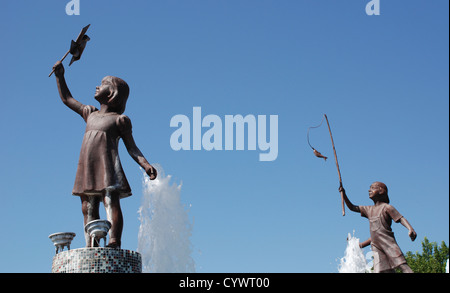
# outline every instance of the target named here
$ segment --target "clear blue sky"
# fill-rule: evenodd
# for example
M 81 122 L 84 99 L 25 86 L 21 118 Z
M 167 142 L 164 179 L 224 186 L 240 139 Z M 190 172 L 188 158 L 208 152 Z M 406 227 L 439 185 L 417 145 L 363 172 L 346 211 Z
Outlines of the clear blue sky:
M 105 75 L 120 76 L 129 83 L 131 90 L 125 113 L 132 119 L 135 142 L 151 163 L 159 163 L 176 184 L 182 183 L 182 202 L 191 206 L 193 255 L 197 272 L 337 272 L 338 259 L 344 255 L 347 233 L 352 232 L 363 240 L 369 237 L 369 221 L 350 211 L 342 218 L 338 189 L 339 183 L 326 126 L 311 132 L 311 143 L 330 159 L 326 162 L 314 157 L 306 141 L 307 127 L 318 124 L 325 112 L 330 120 L 345 188 L 353 204 L 371 205 L 367 190 L 373 181 L 383 181 L 388 185 L 391 202 L 410 222 L 418 233 L 417 241 L 411 242 L 404 227 L 394 223 L 393 228 L 403 252 L 421 250 L 421 241 L 426 236 L 432 241 L 449 243 L 449 2 L 445 0 L 381 1 L 381 16 L 366 16 L 365 9 L 368 0 L 334 1 L 330 0 L 126 1 L 81 1 L 80 16 L 66 16 L 64 0 L 38 1 L 1 1 L 0 20 L 2 45 L 0 49 L 1 99 L 0 190 L 0 272 L 50 272 L 54 249 L 47 235 L 61 230 L 78 233 L 71 247 L 83 247 L 81 206 L 79 199 L 71 195 L 85 123 L 61 103 L 53 76 L 48 78 L 52 66 L 66 51 L 83 26 L 91 24 L 88 34 L 91 38 L 81 60 L 68 67 L 69 58 L 65 61 L 67 82 L 75 98 L 86 104 L 98 105 L 93 97 L 95 89 Z M 200 106 L 204 115 L 278 115 L 278 158 L 272 162 L 259 162 L 259 151 L 174 151 L 170 146 L 170 118 L 181 113 L 192 118 L 192 108 Z M 125 223 L 122 248 L 137 249 L 138 213 L 142 193 L 140 169 L 120 143 L 122 163 L 134 195 L 122 201 Z

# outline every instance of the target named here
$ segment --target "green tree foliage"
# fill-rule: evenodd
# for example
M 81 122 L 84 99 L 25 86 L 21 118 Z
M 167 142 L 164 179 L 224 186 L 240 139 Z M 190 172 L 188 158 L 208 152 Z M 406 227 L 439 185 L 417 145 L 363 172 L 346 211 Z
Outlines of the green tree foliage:
M 439 247 L 436 242 L 431 242 L 430 243 L 426 236 L 422 242 L 422 253 L 417 252 L 414 254 L 410 251 L 407 252 L 405 256 L 408 264 L 415 273 L 445 273 L 446 262 L 449 257 L 449 251 L 447 246 L 443 240 Z

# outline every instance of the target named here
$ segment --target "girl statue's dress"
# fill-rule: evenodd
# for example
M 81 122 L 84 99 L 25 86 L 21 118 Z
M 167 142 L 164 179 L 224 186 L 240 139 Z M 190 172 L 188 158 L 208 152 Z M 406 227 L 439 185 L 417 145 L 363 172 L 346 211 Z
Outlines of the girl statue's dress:
M 86 123 L 86 128 L 81 148 L 74 186 L 72 193 L 74 195 L 103 195 L 107 192 L 117 192 L 121 198 L 131 196 L 131 189 L 121 165 L 118 150 L 118 145 L 120 137 L 128 132 L 132 132 L 132 127 L 130 119 L 126 116 L 115 113 L 100 114 L 97 108 L 87 105 L 82 105 L 82 116 Z

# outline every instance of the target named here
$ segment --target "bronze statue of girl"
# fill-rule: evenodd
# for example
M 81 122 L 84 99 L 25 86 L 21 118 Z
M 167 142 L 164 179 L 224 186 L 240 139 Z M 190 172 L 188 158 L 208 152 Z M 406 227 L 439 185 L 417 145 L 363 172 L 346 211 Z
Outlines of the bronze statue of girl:
M 54 66 L 56 80 L 59 94 L 63 103 L 82 117 L 86 123 L 86 128 L 81 148 L 74 186 L 72 194 L 80 196 L 82 204 L 82 210 L 85 226 L 88 222 L 99 219 L 99 205 L 102 200 L 105 207 L 107 218 L 111 223 L 110 235 L 108 247 L 120 248 L 123 225 L 123 218 L 120 206 L 120 199 L 131 195 L 131 189 L 125 175 L 120 162 L 118 150 L 119 139 L 122 138 L 129 154 L 145 171 L 153 181 L 156 177 L 158 172 L 148 162 L 136 145 L 132 135 L 132 127 L 130 119 L 123 114 L 129 94 L 129 88 L 126 82 L 119 78 L 107 75 L 102 81 L 100 86 L 96 87 L 95 98 L 100 104 L 100 110 L 93 106 L 83 104 L 73 98 L 67 86 L 64 76 L 64 67 L 59 60 Z M 90 237 L 85 233 L 87 248 L 91 245 Z

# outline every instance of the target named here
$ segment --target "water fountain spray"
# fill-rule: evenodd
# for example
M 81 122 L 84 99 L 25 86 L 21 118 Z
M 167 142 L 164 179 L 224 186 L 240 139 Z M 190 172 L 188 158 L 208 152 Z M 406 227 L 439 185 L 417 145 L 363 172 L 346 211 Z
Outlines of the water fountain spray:
M 138 250 L 142 255 L 142 260 L 143 272 L 148 273 L 195 273 L 195 262 L 191 255 L 192 253 L 192 246 L 191 239 L 193 227 L 188 214 L 189 210 L 181 201 L 181 184 L 171 183 L 172 175 L 166 175 L 162 167 L 158 163 L 154 166 L 158 171 L 158 177 L 152 181 L 148 178 L 148 175 L 143 172 L 143 193 L 139 210 L 139 219 L 141 223 L 139 228 L 138 241 Z

